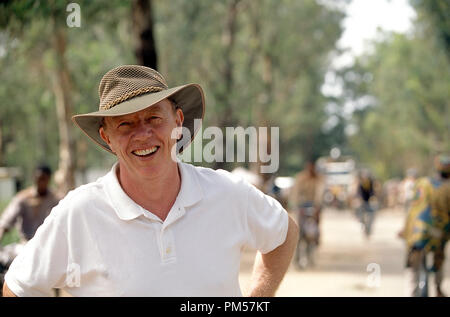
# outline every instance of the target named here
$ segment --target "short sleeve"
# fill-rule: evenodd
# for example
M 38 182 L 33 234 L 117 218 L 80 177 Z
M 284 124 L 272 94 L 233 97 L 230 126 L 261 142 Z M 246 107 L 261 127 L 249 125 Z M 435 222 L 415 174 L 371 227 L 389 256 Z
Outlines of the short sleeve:
M 288 215 L 286 211 L 277 200 L 267 195 L 252 185 L 247 184 L 248 188 L 246 215 L 247 243 L 248 246 L 259 251 L 264 254 L 273 250 L 284 242 L 286 238 L 288 227 Z
M 5 281 L 12 292 L 20 297 L 24 297 L 31 296 L 35 297 L 42 296 L 52 296 L 52 288 L 59 288 L 64 286 L 68 259 L 67 237 L 64 226 L 60 218 L 55 214 L 61 211 L 56 206 L 36 232 L 35 236 L 27 243 L 19 254 L 14 260 L 5 276 Z

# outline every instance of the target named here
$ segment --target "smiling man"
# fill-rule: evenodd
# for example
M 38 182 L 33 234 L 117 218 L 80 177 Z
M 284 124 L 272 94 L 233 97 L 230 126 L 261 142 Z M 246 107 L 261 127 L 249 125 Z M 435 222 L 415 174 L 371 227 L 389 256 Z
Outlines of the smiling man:
M 178 174 L 177 163 L 171 159 L 171 150 L 175 145 L 176 139 L 171 138 L 172 131 L 181 126 L 184 118 L 182 110 L 176 107 L 172 101 L 164 99 L 151 107 L 132 114 L 115 117 L 106 117 L 99 131 L 101 137 L 110 147 L 113 152 L 117 155 L 120 165 L 118 178 L 122 187 L 128 196 L 145 209 L 150 210 L 163 221 L 175 201 L 180 188 L 180 178 Z
M 50 296 L 52 288 L 61 288 L 74 296 L 242 296 L 239 281 L 240 256 L 244 247 L 258 249 L 250 288 L 244 294 L 250 296 L 273 296 L 289 265 L 297 240 L 298 230 L 296 225 L 277 201 L 258 190 L 253 186 L 225 171 L 192 166 L 172 159 L 174 149 L 179 154 L 189 145 L 196 133 L 195 119 L 202 119 L 204 114 L 204 96 L 200 85 L 192 84 L 169 88 L 161 74 L 144 66 L 126 65 L 112 69 L 102 78 L 99 89 L 100 105 L 96 112 L 74 116 L 74 121 L 85 133 L 103 148 L 117 156 L 117 161 L 109 173 L 95 182 L 84 185 L 72 191 L 55 207 L 24 250 L 14 261 L 5 278 L 4 294 L 11 296 Z M 188 129 L 192 138 L 182 138 L 182 128 Z

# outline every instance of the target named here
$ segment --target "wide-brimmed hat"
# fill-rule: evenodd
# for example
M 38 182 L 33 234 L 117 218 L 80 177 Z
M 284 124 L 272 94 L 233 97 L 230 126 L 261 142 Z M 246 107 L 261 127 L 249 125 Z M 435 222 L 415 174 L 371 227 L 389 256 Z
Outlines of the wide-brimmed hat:
M 103 77 L 99 86 L 99 94 L 100 102 L 98 111 L 73 116 L 72 119 L 82 130 L 86 134 L 93 140 L 103 148 L 112 153 L 113 153 L 107 143 L 106 144 L 100 136 L 99 131 L 103 118 L 109 116 L 119 116 L 134 113 L 150 107 L 155 104 L 167 98 L 173 102 L 183 111 L 184 117 L 183 127 L 189 129 L 191 137 L 187 139 L 184 137 L 177 141 L 177 149 L 180 154 L 192 141 L 199 128 L 199 124 L 194 126 L 194 119 L 203 119 L 205 106 L 203 89 L 199 85 L 192 83 L 171 88 L 168 87 L 165 80 L 162 75 L 152 68 L 138 65 L 124 65 L 115 68 L 107 72 Z

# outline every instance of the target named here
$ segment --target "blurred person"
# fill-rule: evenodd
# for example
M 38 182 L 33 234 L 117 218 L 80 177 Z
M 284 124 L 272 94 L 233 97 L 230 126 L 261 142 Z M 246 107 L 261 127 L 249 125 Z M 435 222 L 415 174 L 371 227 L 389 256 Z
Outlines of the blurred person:
M 49 185 L 51 178 L 51 169 L 46 165 L 39 165 L 34 172 L 34 184 L 30 187 L 21 191 L 15 195 L 0 217 L 0 241 L 9 230 L 16 226 L 19 236 L 19 242 L 0 248 L 0 287 L 3 286 L 5 272 L 7 272 L 13 260 L 22 249 L 25 242 L 33 238 L 38 228 L 49 214 L 52 208 L 57 205 L 59 200 L 57 196 L 50 190 Z
M 57 196 L 53 193 L 49 187 L 52 173 L 50 168 L 45 165 L 39 165 L 34 172 L 34 185 L 17 193 L 1 215 L 0 220 L 0 242 L 5 233 L 16 225 L 19 233 L 21 241 L 28 241 L 34 236 L 37 229 L 44 221 L 49 214 L 52 208 L 58 204 L 59 200 Z
M 357 209 L 357 214 L 360 220 L 367 238 L 370 237 L 375 216 L 375 212 L 374 203 L 376 199 L 376 183 L 371 173 L 368 169 L 362 169 L 359 174 L 357 190 L 357 195 L 359 199 L 359 205 Z
M 280 201 L 279 197 L 280 197 L 281 190 L 276 184 L 276 175 L 274 174 L 272 174 L 269 179 L 265 182 L 263 188 L 263 192 L 272 197 Z
M 320 219 L 323 202 L 323 197 L 325 190 L 325 182 L 323 176 L 319 174 L 314 159 L 308 159 L 305 164 L 305 168 L 296 175 L 294 183 L 289 196 L 288 204 L 291 210 L 297 213 L 297 221 L 300 228 L 300 232 L 299 239 L 295 256 L 295 263 L 303 268 L 306 266 L 306 258 L 300 254 L 304 248 L 306 253 L 313 252 L 314 247 L 320 245 Z M 313 256 L 311 255 L 310 262 L 313 262 Z M 306 246 L 303 247 L 303 242 L 306 242 Z M 310 246 L 312 242 L 315 246 Z M 314 220 L 313 224 L 310 220 Z
M 308 159 L 305 165 L 305 168 L 298 173 L 295 177 L 294 184 L 290 192 L 289 199 L 289 205 L 291 209 L 297 209 L 301 206 L 306 205 L 312 205 L 317 211 L 317 220 L 320 224 L 320 213 L 322 209 L 323 201 L 323 197 L 325 189 L 325 181 L 323 176 L 319 173 L 314 159 Z
M 395 208 L 399 205 L 403 205 L 402 198 L 402 182 L 395 178 L 394 179 L 390 179 L 388 180 L 383 183 L 381 192 L 382 196 L 383 207 L 388 208 Z
M 242 296 L 239 281 L 239 269 L 243 247 L 258 249 L 249 290 L 245 296 L 273 296 L 289 265 L 297 240 L 298 230 L 295 223 L 276 200 L 264 194 L 252 185 L 226 171 L 199 167 L 181 162 L 174 157 L 174 152 L 181 152 L 190 144 L 199 128 L 193 121 L 204 119 L 204 92 L 198 84 L 190 84 L 169 88 L 161 74 L 151 68 L 135 65 L 125 65 L 114 68 L 105 74 L 100 83 L 99 92 L 100 100 L 99 111 L 72 117 L 76 124 L 102 148 L 118 157 L 110 172 L 96 181 L 77 188 L 65 196 L 12 264 L 5 278 L 5 293 L 9 296 L 47 296 L 52 288 L 61 288 L 73 296 Z
M 287 200 L 285 196 L 283 195 L 282 188 L 277 185 L 277 177 L 279 177 L 275 174 L 272 174 L 268 180 L 265 183 L 263 190 L 264 193 L 272 197 L 278 201 L 283 207 L 284 208 L 288 208 L 287 204 Z
M 402 191 L 402 202 L 404 207 L 404 211 L 406 212 L 410 209 L 411 203 L 414 197 L 415 191 L 415 183 L 417 179 L 417 170 L 413 168 L 411 168 L 406 171 L 406 176 L 402 183 L 401 187 Z
M 440 155 L 435 158 L 435 169 L 438 175 L 418 179 L 415 186 L 415 195 L 407 215 L 404 228 L 398 235 L 406 240 L 407 252 L 406 271 L 408 282 L 408 295 L 415 296 L 428 296 L 428 273 L 432 271 L 435 275 L 435 287 L 437 296 L 441 297 L 445 296 L 441 287 L 444 278 L 443 273 L 443 265 L 445 258 L 445 247 L 450 235 L 450 156 Z M 432 256 L 433 260 L 431 267 L 427 263 L 428 255 Z

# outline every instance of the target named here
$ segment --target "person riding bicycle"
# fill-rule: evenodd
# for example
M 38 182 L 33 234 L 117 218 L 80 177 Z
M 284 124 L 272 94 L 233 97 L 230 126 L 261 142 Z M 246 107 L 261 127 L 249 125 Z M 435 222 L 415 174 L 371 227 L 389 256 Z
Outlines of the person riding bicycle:
M 415 189 L 415 195 L 407 215 L 404 229 L 400 232 L 399 236 L 405 239 L 407 246 L 407 261 L 406 265 L 409 278 L 410 295 L 415 296 L 428 296 L 428 292 L 426 287 L 420 283 L 421 273 L 429 271 L 435 273 L 435 286 L 437 296 L 445 296 L 441 288 L 443 280 L 443 264 L 445 257 L 445 246 L 450 234 L 450 156 L 444 155 L 440 155 L 435 158 L 435 168 L 438 174 L 433 177 L 427 177 L 421 178 L 417 181 Z M 427 267 L 426 259 L 428 254 L 433 254 L 433 266 Z
M 295 179 L 295 182 L 290 194 L 289 201 L 290 208 L 298 209 L 302 207 L 309 206 L 314 207 L 316 211 L 317 223 L 319 228 L 320 220 L 320 212 L 321 214 L 323 196 L 325 188 L 325 183 L 323 178 L 317 171 L 315 161 L 316 160 L 310 159 L 306 162 L 305 169 L 298 173 Z M 320 229 L 318 234 L 316 244 L 319 245 L 320 239 Z
M 375 182 L 369 170 L 365 169 L 360 171 L 358 187 L 358 197 L 360 200 L 360 205 L 357 211 L 360 220 L 363 225 L 365 225 L 365 231 L 367 237 L 371 234 L 371 230 L 375 214 L 375 211 L 371 203 L 375 197 Z

